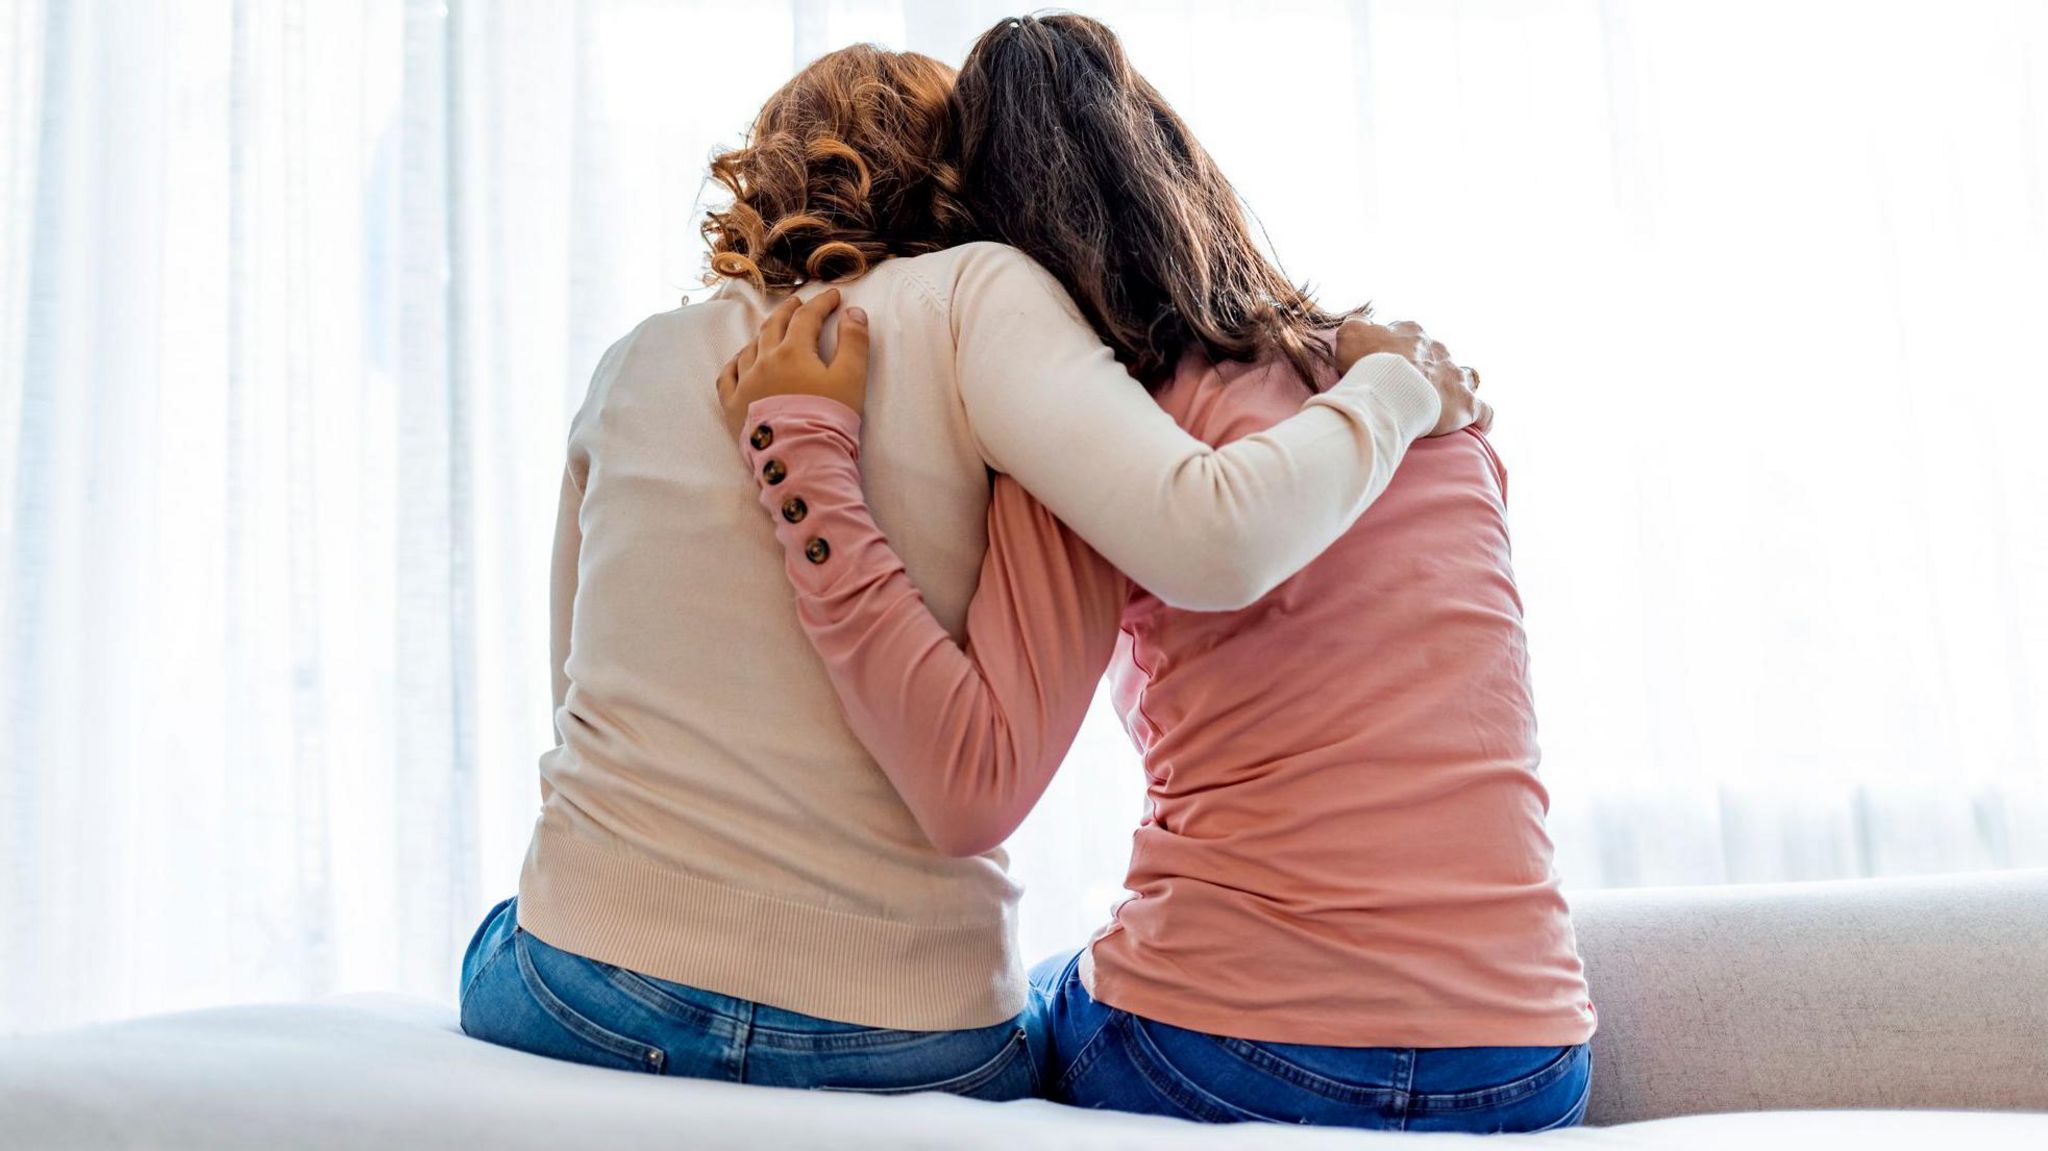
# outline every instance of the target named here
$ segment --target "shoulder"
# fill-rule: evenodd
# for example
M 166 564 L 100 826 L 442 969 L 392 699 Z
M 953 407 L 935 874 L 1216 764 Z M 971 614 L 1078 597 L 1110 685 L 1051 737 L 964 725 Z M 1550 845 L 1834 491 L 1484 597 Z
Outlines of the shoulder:
M 892 262 L 926 286 L 934 303 L 952 319 L 957 333 L 964 319 L 981 310 L 1054 309 L 1070 314 L 1076 323 L 1084 323 L 1079 311 L 1057 279 L 1027 254 L 1009 245 L 991 241 L 978 241 L 928 254 Z
M 622 338 L 614 347 L 639 352 L 683 348 L 713 342 L 738 320 L 748 315 L 763 314 L 770 305 L 758 291 L 748 284 L 730 283 L 701 299 L 684 303 L 678 308 L 648 316 Z
M 964 285 L 1007 285 L 1013 290 L 1029 290 L 1055 295 L 1065 301 L 1067 293 L 1056 278 L 1034 259 L 1017 248 L 999 242 L 980 241 L 959 246 L 940 255 L 953 255 L 954 282 Z
M 756 317 L 764 314 L 769 306 L 751 285 L 733 283 L 722 287 L 708 297 L 645 318 L 612 345 L 600 362 L 600 375 L 610 368 L 614 374 L 652 363 L 667 368 L 679 359 L 697 358 L 720 359 L 745 340 L 736 336 L 749 330 Z
M 743 341 L 752 313 L 746 300 L 722 289 L 708 298 L 645 317 L 611 343 L 597 361 L 585 400 L 575 418 L 579 424 L 604 408 L 617 389 L 633 390 L 644 385 L 633 381 L 653 381 L 661 387 L 680 375 L 701 374 L 707 365 L 718 365 Z

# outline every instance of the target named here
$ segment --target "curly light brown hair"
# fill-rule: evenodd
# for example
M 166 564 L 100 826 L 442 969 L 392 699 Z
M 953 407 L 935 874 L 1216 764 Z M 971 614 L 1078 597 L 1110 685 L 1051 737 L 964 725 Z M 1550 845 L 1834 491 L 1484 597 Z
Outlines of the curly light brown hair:
M 748 280 L 764 290 L 787 290 L 809 282 L 857 278 L 885 258 L 938 251 L 968 238 L 970 219 L 961 200 L 958 170 L 946 156 L 954 71 L 932 57 L 862 44 L 827 53 L 806 67 L 765 102 L 743 146 L 713 157 L 709 173 L 733 198 L 727 207 L 709 212 L 701 228 L 710 250 L 708 284 L 723 278 Z

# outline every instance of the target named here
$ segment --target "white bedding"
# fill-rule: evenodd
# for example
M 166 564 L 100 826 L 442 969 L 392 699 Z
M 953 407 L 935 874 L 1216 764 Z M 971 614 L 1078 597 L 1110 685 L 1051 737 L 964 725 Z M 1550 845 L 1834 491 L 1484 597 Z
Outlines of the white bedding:
M 1260 1126 L 1205 1127 L 1176 1121 L 1080 1111 L 1041 1102 L 990 1104 L 939 1096 L 889 1098 L 813 1093 L 642 1076 L 557 1062 L 487 1045 L 460 1034 L 448 1005 L 394 996 L 357 996 L 300 1004 L 237 1007 L 150 1018 L 0 1043 L 0 1148 L 401 1148 L 501 1151 L 595 1147 L 1074 1148 L 1316 1148 L 1472 1144 L 1478 1137 L 1405 1135 Z M 1771 1148 L 2048 1148 L 2048 1114 L 1840 1111 L 1705 1116 L 1523 1137 L 1524 1143 L 1546 1147 L 1766 1149 Z

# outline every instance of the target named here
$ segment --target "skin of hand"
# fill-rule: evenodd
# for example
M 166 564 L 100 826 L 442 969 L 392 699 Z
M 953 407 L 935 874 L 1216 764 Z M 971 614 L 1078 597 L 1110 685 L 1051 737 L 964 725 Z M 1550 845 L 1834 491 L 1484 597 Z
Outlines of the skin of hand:
M 781 302 L 764 320 L 756 336 L 725 364 L 717 381 L 718 393 L 729 427 L 736 439 L 743 433 L 747 409 L 755 401 L 774 395 L 815 395 L 841 402 L 858 414 L 863 411 L 868 372 L 870 336 L 865 310 L 849 307 L 841 318 L 837 346 L 829 363 L 819 354 L 819 339 L 825 319 L 840 306 L 841 293 L 834 287 L 805 302 L 793 295 Z
M 1391 352 L 1410 360 L 1436 388 L 1442 405 L 1439 420 L 1428 436 L 1440 436 L 1471 426 L 1483 433 L 1491 430 L 1494 416 L 1492 407 L 1475 395 L 1480 383 L 1478 372 L 1452 362 L 1446 346 L 1430 337 L 1420 325 L 1406 320 L 1386 326 L 1352 318 L 1338 328 L 1335 349 L 1339 372 L 1346 371 L 1358 360 L 1374 353 Z

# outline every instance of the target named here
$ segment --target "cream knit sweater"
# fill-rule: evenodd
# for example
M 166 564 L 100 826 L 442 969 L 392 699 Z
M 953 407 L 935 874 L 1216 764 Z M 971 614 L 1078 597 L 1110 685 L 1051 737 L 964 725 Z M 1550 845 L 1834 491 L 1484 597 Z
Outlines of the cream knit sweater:
M 541 757 L 542 803 L 520 884 L 520 926 L 553 945 L 634 971 L 825 1018 L 893 1029 L 956 1029 L 990 1025 L 1021 1010 L 1025 990 L 1014 930 L 1017 893 L 1001 851 L 959 860 L 936 851 L 843 719 L 831 683 L 800 627 L 772 527 L 759 513 L 756 483 L 724 424 L 713 384 L 721 366 L 752 334 L 772 301 L 745 285 L 728 284 L 704 302 L 650 318 L 606 352 L 572 428 L 553 568 L 557 746 Z M 1319 554 L 1382 491 L 1410 441 L 1436 421 L 1435 390 L 1403 359 L 1373 355 L 1289 421 L 1216 450 L 1190 437 L 1121 369 L 1050 275 L 1007 246 L 979 244 L 884 263 L 842 292 L 871 315 L 874 349 L 862 457 L 868 500 L 937 618 L 958 639 L 985 548 L 990 468 L 1009 473 L 1135 581 L 1174 606 L 1221 611 L 1249 604 Z

